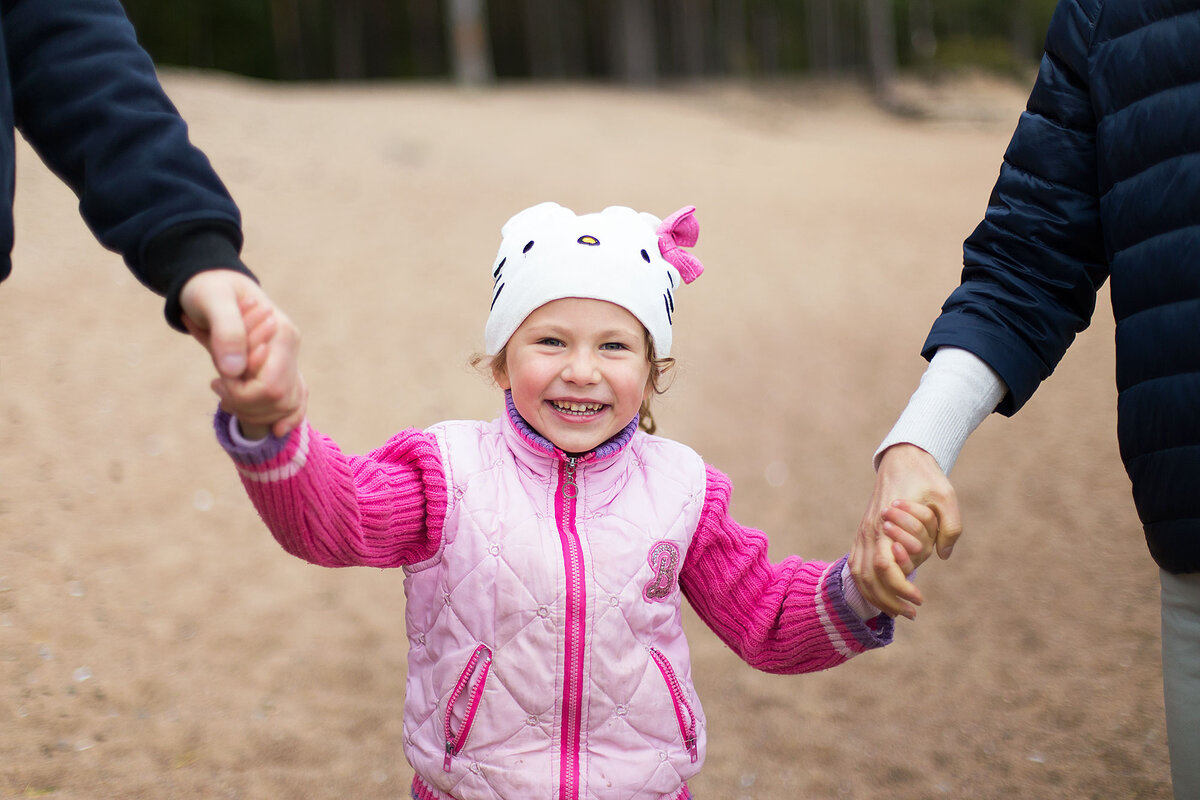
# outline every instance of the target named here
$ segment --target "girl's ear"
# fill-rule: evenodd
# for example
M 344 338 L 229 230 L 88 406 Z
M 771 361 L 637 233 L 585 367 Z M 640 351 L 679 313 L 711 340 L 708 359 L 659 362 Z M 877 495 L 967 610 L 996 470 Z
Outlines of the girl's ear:
M 511 385 L 505 364 L 501 361 L 494 361 L 492 367 L 492 375 L 495 382 L 503 391 L 507 391 L 511 389 Z

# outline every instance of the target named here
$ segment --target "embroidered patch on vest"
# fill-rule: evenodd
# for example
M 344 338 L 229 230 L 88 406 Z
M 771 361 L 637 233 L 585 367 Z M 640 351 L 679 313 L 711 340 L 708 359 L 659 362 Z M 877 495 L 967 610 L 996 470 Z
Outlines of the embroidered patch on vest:
M 651 568 L 655 572 L 654 578 L 643 588 L 643 595 L 646 600 L 652 602 L 662 602 L 671 594 L 675 587 L 680 560 L 680 553 L 678 548 L 674 543 L 667 541 L 661 541 L 654 544 L 651 549 L 647 560 Z

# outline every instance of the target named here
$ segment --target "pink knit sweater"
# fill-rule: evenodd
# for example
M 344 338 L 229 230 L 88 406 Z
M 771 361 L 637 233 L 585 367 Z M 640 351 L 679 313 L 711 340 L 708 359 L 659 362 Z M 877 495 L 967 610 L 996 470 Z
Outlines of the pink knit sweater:
M 431 434 L 416 429 L 403 430 L 378 449 L 361 456 L 343 454 L 336 444 L 305 423 L 284 439 L 272 439 L 256 447 L 241 447 L 229 437 L 229 416 L 221 412 L 214 423 L 218 437 L 235 462 L 249 496 L 268 528 L 286 551 L 313 564 L 330 567 L 356 566 L 399 567 L 426 560 L 438 552 L 447 503 L 447 488 L 438 445 Z M 708 467 L 705 500 L 700 520 L 679 575 L 680 587 L 698 615 L 737 655 L 755 668 L 774 673 L 797 673 L 829 668 L 860 652 L 891 642 L 894 622 L 884 614 L 863 622 L 848 606 L 842 584 L 842 559 L 832 564 L 790 556 L 775 564 L 768 559 L 768 539 L 759 531 L 738 524 L 730 514 L 731 481 L 715 468 Z

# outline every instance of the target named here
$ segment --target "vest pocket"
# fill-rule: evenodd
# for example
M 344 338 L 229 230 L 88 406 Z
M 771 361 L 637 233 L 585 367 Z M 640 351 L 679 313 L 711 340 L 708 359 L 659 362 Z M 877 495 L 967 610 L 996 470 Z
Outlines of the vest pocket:
M 444 722 L 445 755 L 444 762 L 444 771 L 450 772 L 452 758 L 460 752 L 468 737 L 478 709 L 492 660 L 492 650 L 481 644 L 476 647 L 447 700 Z M 466 693 L 461 725 L 457 734 L 453 730 L 453 720 L 455 707 Z
M 696 716 L 687 700 L 674 670 L 665 655 L 656 648 L 650 647 L 649 652 L 663 677 L 670 694 L 683 743 L 690 756 L 692 763 L 698 762 L 698 753 L 696 727 Z

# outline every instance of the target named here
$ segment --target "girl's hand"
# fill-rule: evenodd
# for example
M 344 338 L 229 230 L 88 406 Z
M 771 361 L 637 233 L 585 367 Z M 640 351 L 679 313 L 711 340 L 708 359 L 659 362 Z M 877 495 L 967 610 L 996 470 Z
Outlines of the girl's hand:
M 883 513 L 882 531 L 892 540 L 891 548 L 897 564 L 906 576 L 910 576 L 916 568 L 933 554 L 938 530 L 938 519 L 936 513 L 926 505 L 904 500 L 896 500 Z
M 895 563 L 883 563 L 877 560 L 872 562 L 875 568 L 874 580 L 879 581 L 891 570 L 898 567 L 904 574 L 904 598 L 908 602 L 894 613 L 885 608 L 885 612 L 902 615 L 915 620 L 917 607 L 923 603 L 923 596 L 911 579 L 916 567 L 932 554 L 938 526 L 938 520 L 935 512 L 926 505 L 897 499 L 881 513 L 881 541 L 887 543 L 879 545 L 890 550 Z

